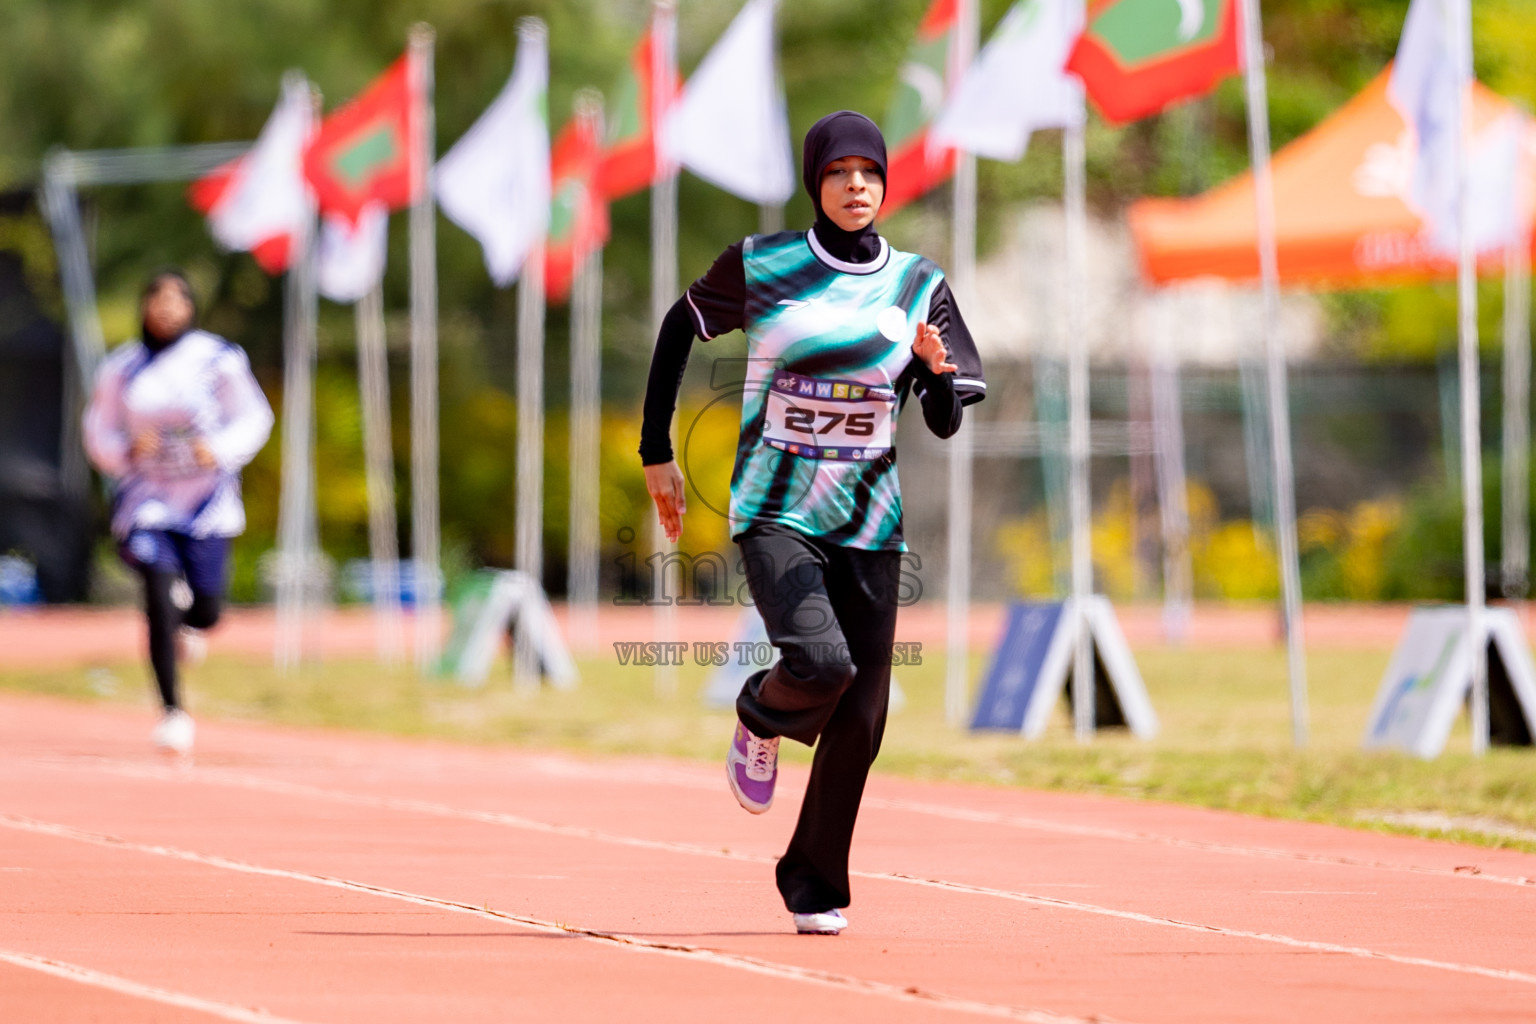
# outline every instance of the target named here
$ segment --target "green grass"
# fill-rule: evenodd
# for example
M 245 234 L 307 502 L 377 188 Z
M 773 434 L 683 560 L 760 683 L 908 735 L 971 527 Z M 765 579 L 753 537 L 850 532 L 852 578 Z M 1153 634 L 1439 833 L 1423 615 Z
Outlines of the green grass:
M 1312 744 L 1303 752 L 1292 749 L 1283 651 L 1153 651 L 1137 654 L 1163 728 L 1158 738 L 1144 743 L 1117 731 L 1101 732 L 1090 746 L 1074 742 L 1063 706 L 1044 739 L 1031 743 L 1007 734 L 971 734 L 947 727 L 942 716 L 942 658 L 896 671 L 908 704 L 891 717 L 878 768 L 906 776 L 1117 795 L 1394 831 L 1417 830 L 1370 821 L 1376 815 L 1416 811 L 1492 819 L 1523 829 L 1536 829 L 1536 752 L 1496 749 L 1480 760 L 1470 756 L 1464 720 L 1439 759 L 1360 751 L 1359 738 L 1388 655 L 1385 651 L 1319 651 L 1309 657 Z M 189 674 L 189 708 L 200 716 L 447 738 L 464 742 L 707 759 L 720 757 L 734 716 L 708 709 L 697 699 L 706 670 L 691 665 L 680 668 L 675 695 L 657 695 L 652 669 L 620 665 L 610 656 L 582 661 L 583 683 L 574 693 L 516 694 L 504 662 L 481 690 L 357 662 L 327 662 L 283 678 L 267 663 L 217 657 Z M 150 688 L 143 665 L 128 663 L 95 670 L 0 670 L 0 689 L 148 705 Z M 1536 843 L 1460 830 L 1451 838 L 1536 852 Z M 806 749 L 786 743 L 786 760 L 808 762 Z

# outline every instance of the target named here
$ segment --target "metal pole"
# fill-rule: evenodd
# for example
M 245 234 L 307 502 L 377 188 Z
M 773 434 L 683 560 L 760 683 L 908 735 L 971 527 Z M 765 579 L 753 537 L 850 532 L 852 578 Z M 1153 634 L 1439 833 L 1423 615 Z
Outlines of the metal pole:
M 54 238 L 72 341 L 73 373 L 67 364 L 62 369 L 66 386 L 61 435 L 61 474 L 66 491 L 78 499 L 88 491 L 89 476 L 80 436 L 81 399 L 92 389 L 96 370 L 105 352 L 88 250 L 80 220 L 76 183 L 70 153 L 56 150 L 45 159 L 42 206 Z
M 1504 597 L 1518 601 L 1529 593 L 1529 558 L 1530 344 L 1530 241 L 1528 211 L 1520 209 L 1522 228 L 1505 248 L 1504 341 L 1504 414 L 1503 427 L 1501 584 Z
M 1479 757 L 1486 752 L 1489 738 L 1489 720 L 1484 602 L 1485 596 L 1481 462 L 1480 401 L 1475 251 L 1470 221 L 1472 207 L 1469 173 L 1472 126 L 1471 119 L 1472 47 L 1470 9 L 1465 0 L 1442 0 L 1442 10 L 1456 68 L 1454 80 L 1459 93 L 1453 109 L 1453 136 L 1456 140 L 1455 174 L 1457 194 L 1459 354 L 1458 366 L 1461 413 L 1461 455 L 1464 510 L 1464 565 L 1469 643 L 1472 667 L 1471 696 L 1472 752 Z
M 1155 298 L 1152 370 L 1152 413 L 1156 470 L 1163 538 L 1164 633 L 1169 642 L 1181 645 L 1186 637 L 1192 606 L 1192 569 L 1189 542 L 1189 527 L 1178 357 L 1173 342 L 1172 306 L 1177 294 L 1164 291 Z
M 542 559 L 544 440 L 545 250 L 542 236 L 525 257 L 518 278 L 517 362 L 517 442 L 515 566 L 542 596 Z M 528 693 L 539 689 L 540 666 L 528 607 L 517 614 L 514 641 L 514 686 L 520 692 Z M 547 54 L 545 23 L 535 18 L 524 18 L 517 23 L 520 40 L 538 44 L 538 53 Z
M 369 531 L 377 655 L 381 662 L 393 666 L 403 658 L 402 616 L 399 595 L 399 559 L 389 399 L 389 389 L 382 284 L 377 284 L 355 304 L 358 367 L 363 421 L 366 484 L 369 515 Z
M 417 668 L 422 675 L 435 671 L 441 648 L 439 489 L 437 286 L 435 219 L 432 180 L 435 151 L 434 98 L 434 29 L 419 23 L 410 30 L 409 45 L 412 72 L 421 101 L 417 144 L 413 149 L 413 204 L 409 213 L 411 274 L 411 342 L 412 528 Z
M 313 449 L 314 437 L 315 299 L 312 225 L 305 225 L 288 272 L 285 289 L 284 381 L 282 411 L 281 465 L 276 598 L 275 665 L 282 672 L 296 668 L 303 656 L 305 625 L 313 557 Z
M 1274 487 L 1273 507 L 1282 581 L 1282 617 L 1287 653 L 1294 745 L 1299 748 L 1308 743 L 1308 710 L 1294 488 L 1285 355 L 1278 332 L 1279 294 L 1274 195 L 1270 163 L 1270 140 L 1259 0 L 1243 0 L 1244 39 L 1243 44 L 1251 158 L 1254 174 L 1258 251 L 1264 311 L 1260 327 L 1265 352 L 1271 452 Z
M 517 487 L 515 567 L 542 587 L 543 450 L 544 420 L 544 249 L 542 244 L 530 249 L 518 280 Z M 539 668 L 532 637 L 524 627 L 530 617 L 521 613 L 517 619 L 514 671 L 515 688 L 523 692 L 538 690 Z
M 1088 610 L 1093 591 L 1091 541 L 1091 511 L 1089 481 L 1089 372 L 1086 323 L 1087 225 L 1086 188 L 1086 157 L 1084 128 L 1080 125 L 1067 128 L 1064 135 L 1069 419 L 1068 431 L 1071 538 L 1071 603 L 1075 630 L 1072 687 L 1075 735 L 1079 742 L 1089 742 L 1095 729 L 1095 697 L 1092 638 Z
M 974 427 L 971 416 L 964 416 L 959 430 L 950 440 L 947 540 L 948 556 L 946 591 L 946 665 L 945 702 L 946 720 L 957 727 L 964 721 L 969 695 L 969 604 L 971 581 L 971 549 Z M 972 154 L 962 151 L 958 157 L 953 186 L 952 240 L 950 282 L 959 304 L 964 308 L 974 299 L 976 232 L 976 160 Z M 950 63 L 949 85 L 953 85 L 974 58 L 979 42 L 979 15 L 975 0 L 961 0 L 958 6 L 959 21 L 955 50 Z
M 653 5 L 652 30 L 652 81 L 656 86 L 650 99 L 656 166 L 651 192 L 651 323 L 653 338 L 659 334 L 661 323 L 677 294 L 677 168 L 663 154 L 659 135 L 673 95 L 676 75 L 676 15 L 673 3 L 661 0 Z M 653 582 L 653 639 L 664 643 L 675 635 L 675 611 L 666 591 L 665 560 L 658 560 Z M 673 696 L 679 685 L 675 666 L 659 663 L 654 670 L 654 689 L 659 696 Z M 649 530 L 650 551 L 664 554 L 670 545 L 653 510 Z
M 600 547 L 599 535 L 601 395 L 602 251 L 600 247 L 580 263 L 573 284 L 570 316 L 571 322 L 570 500 L 568 605 L 571 616 L 571 634 L 577 646 L 591 650 L 597 645 L 597 608 Z M 577 115 L 589 119 L 595 138 L 603 138 L 603 110 L 601 96 L 594 91 L 578 97 Z

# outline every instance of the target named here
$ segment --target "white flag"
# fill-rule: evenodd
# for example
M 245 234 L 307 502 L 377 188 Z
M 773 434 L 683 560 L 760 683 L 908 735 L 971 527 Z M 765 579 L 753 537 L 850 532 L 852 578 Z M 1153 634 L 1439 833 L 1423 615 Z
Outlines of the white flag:
M 381 202 L 371 202 L 362 209 L 356 226 L 342 216 L 328 215 L 323 218 L 316 251 L 316 279 L 319 293 L 337 303 L 354 303 L 374 289 L 382 279 L 386 264 L 388 229 L 388 210 Z
M 1084 25 L 1083 4 L 1074 0 L 1018 0 L 1007 14 L 939 113 L 930 137 L 934 144 L 958 148 L 993 159 L 1015 161 L 1023 157 L 1033 130 L 1081 125 L 1085 119 L 1084 94 L 1081 80 L 1063 68 Z
M 1453 48 L 1456 39 L 1470 40 L 1470 14 L 1465 0 L 1411 0 L 1387 89 L 1388 98 L 1404 117 L 1414 137 L 1415 148 L 1409 202 L 1430 227 L 1435 244 L 1455 254 L 1458 218 L 1455 161 L 1460 140 L 1456 137 L 1457 108 L 1471 80 L 1463 78 L 1471 64 L 1469 54 L 1463 62 Z
M 513 73 L 502 93 L 436 166 L 436 199 L 446 215 L 481 242 L 490 276 L 499 287 L 515 281 L 529 253 L 542 241 L 548 225 L 551 201 L 550 160 L 547 109 L 548 62 L 546 30 L 541 22 L 529 18 L 519 25 L 519 40 Z
M 750 0 L 697 68 L 664 122 L 662 142 L 667 156 L 718 187 L 758 204 L 780 204 L 794 194 L 796 183 L 785 102 L 778 76 L 774 47 L 774 0 Z
M 303 172 L 303 153 L 313 131 L 313 112 L 309 84 L 301 74 L 289 73 L 284 79 L 281 98 L 250 151 L 237 162 L 227 179 L 217 185 L 214 178 L 207 179 L 217 192 L 206 207 L 212 236 L 221 246 L 232 251 L 251 251 L 286 238 L 289 244 L 268 269 L 279 270 L 286 264 L 292 241 L 303 235 L 313 216 L 314 202 Z
M 1502 249 L 1527 237 L 1526 230 L 1530 217 L 1522 172 L 1525 167 L 1524 148 L 1528 133 L 1528 123 L 1520 113 L 1512 111 L 1480 133 L 1474 143 L 1467 184 L 1471 192 L 1470 228 L 1474 252 L 1480 254 Z M 1444 232 L 1434 227 L 1434 245 L 1444 251 L 1453 252 L 1457 241 L 1454 232 Z

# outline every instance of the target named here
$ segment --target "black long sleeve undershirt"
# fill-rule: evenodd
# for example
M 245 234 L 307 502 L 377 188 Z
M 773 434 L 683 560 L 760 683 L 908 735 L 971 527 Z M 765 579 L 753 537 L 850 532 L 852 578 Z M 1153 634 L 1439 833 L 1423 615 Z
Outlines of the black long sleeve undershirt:
M 662 321 L 648 376 L 639 451 L 644 466 L 669 463 L 674 457 L 670 435 L 672 421 L 682 380 L 696 332 L 684 296 L 676 301 Z

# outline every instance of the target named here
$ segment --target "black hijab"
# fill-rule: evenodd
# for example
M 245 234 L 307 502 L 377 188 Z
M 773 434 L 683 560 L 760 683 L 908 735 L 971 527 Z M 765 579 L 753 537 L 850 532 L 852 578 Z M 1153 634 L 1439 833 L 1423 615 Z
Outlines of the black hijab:
M 814 124 L 805 136 L 802 153 L 802 178 L 816 213 L 814 229 L 817 238 L 828 252 L 837 259 L 855 263 L 869 262 L 880 252 L 879 236 L 873 224 L 852 232 L 841 229 L 825 214 L 820 201 L 821 181 L 826 168 L 832 161 L 849 156 L 865 157 L 877 163 L 882 180 L 887 180 L 887 157 L 884 139 L 876 124 L 865 116 L 854 111 L 844 110 L 827 115 Z
M 150 277 L 141 294 L 141 303 L 152 295 L 167 281 L 173 281 L 180 287 L 193 309 L 192 317 L 185 329 L 170 337 L 160 337 L 152 332 L 147 322 L 141 321 L 141 341 L 153 353 L 157 353 L 173 344 L 190 331 L 196 322 L 197 310 L 195 294 L 188 278 L 179 268 L 169 267 L 158 271 Z

